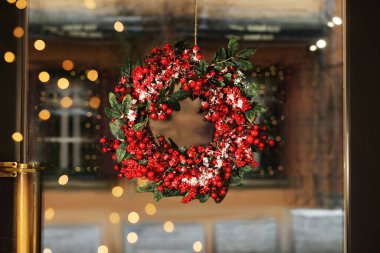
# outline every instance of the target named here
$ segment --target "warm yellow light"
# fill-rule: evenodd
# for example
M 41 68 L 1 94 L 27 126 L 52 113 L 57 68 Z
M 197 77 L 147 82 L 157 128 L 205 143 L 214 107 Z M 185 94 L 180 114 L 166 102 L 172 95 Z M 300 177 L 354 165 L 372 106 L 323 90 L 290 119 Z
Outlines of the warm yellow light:
M 13 52 L 7 51 L 4 55 L 4 59 L 7 63 L 11 63 L 15 61 L 15 54 Z
M 104 245 L 100 245 L 102 246 L 99 246 L 97 252 L 100 253 L 108 253 L 108 247 Z
M 175 228 L 174 223 L 170 221 L 166 221 L 163 226 L 164 231 L 168 233 L 172 233 L 173 232 Z
M 327 42 L 323 39 L 321 39 L 316 42 L 316 46 L 319 48 L 325 48 L 327 44 Z
M 7 0 L 8 3 L 12 4 L 16 2 L 16 0 Z
M 23 9 L 27 7 L 27 3 L 26 0 L 18 0 L 16 3 L 16 7 L 19 9 Z
M 39 77 L 38 75 L 40 81 L 45 83 L 49 81 L 50 80 L 50 76 L 48 72 L 44 71 L 43 71 L 39 73 Z
M 47 208 L 45 211 L 44 216 L 45 220 L 51 220 L 53 219 L 55 215 L 55 211 L 54 209 L 50 207 L 51 208 Z
M 24 29 L 21 27 L 16 27 L 13 31 L 13 35 L 17 38 L 22 38 L 24 34 Z
M 95 96 L 91 97 L 91 98 L 89 102 L 89 106 L 94 109 L 98 109 L 100 105 L 101 101 L 99 97 Z
M 51 116 L 51 114 L 49 110 L 44 109 L 39 112 L 39 117 L 40 119 L 45 121 L 49 119 Z
M 202 250 L 202 243 L 199 241 L 195 241 L 197 242 L 194 242 L 193 246 L 193 250 L 196 252 L 201 252 Z
M 16 132 L 12 134 L 12 139 L 17 142 L 21 142 L 23 140 L 23 136 L 20 132 Z
M 60 78 L 57 82 L 58 87 L 63 90 L 68 88 L 70 84 L 69 85 L 69 80 L 66 78 Z
M 98 78 L 98 72 L 95 70 L 89 70 L 87 73 L 87 78 L 91 81 L 96 81 Z
M 127 241 L 132 244 L 136 243 L 138 240 L 138 236 L 135 232 L 131 232 L 129 233 L 128 233 L 127 237 Z
M 62 68 L 67 71 L 69 71 L 73 69 L 74 67 L 74 65 L 73 61 L 69 60 L 64 60 L 62 63 Z
M 95 9 L 96 8 L 96 4 L 94 0 L 84 0 L 84 3 L 85 7 L 91 10 Z
M 68 183 L 69 179 L 68 175 L 61 175 L 58 180 L 58 183 L 61 185 L 66 185 Z
M 123 188 L 120 186 L 116 186 L 112 188 L 112 195 L 115 197 L 121 197 L 123 193 Z
M 130 212 L 128 215 L 128 221 L 133 224 L 138 223 L 139 219 L 139 214 L 135 212 Z
M 45 49 L 46 45 L 44 41 L 42 40 L 37 40 L 34 42 L 34 46 L 36 50 L 41 51 Z
M 120 21 L 116 21 L 114 24 L 114 29 L 118 32 L 123 32 L 124 28 L 124 26 Z
M 153 215 L 155 214 L 157 210 L 155 205 L 151 203 L 149 203 L 145 205 L 145 212 L 149 215 Z
M 47 248 L 46 247 L 43 251 L 43 253 L 53 253 L 51 249 Z
M 317 50 L 317 46 L 315 45 L 311 45 L 309 48 L 310 52 L 311 50 L 312 52 Z
M 112 224 L 116 224 L 120 222 L 120 215 L 116 212 L 112 212 L 109 216 L 109 220 Z
M 61 106 L 64 108 L 68 108 L 72 106 L 73 102 L 71 98 L 69 97 L 63 97 L 60 102 Z

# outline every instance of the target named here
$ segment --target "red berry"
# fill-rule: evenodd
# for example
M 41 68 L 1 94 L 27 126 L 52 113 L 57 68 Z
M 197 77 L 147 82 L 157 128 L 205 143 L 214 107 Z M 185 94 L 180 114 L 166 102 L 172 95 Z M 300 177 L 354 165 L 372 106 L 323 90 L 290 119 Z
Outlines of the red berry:
M 107 139 L 103 137 L 104 138 L 101 138 L 99 142 L 103 144 L 105 144 L 107 140 Z
M 158 120 L 166 120 L 167 119 L 166 115 L 162 113 L 163 114 L 160 114 L 158 118 L 160 119 Z
M 198 50 L 199 52 L 200 48 L 198 45 L 194 45 L 193 48 L 193 50 L 197 52 Z
M 157 114 L 155 113 L 151 113 L 150 115 L 150 119 L 155 120 L 159 119 L 158 118 Z
M 174 111 L 170 108 L 169 107 L 166 111 L 167 116 L 168 115 L 171 115 L 173 112 Z
M 164 111 L 168 109 L 168 105 L 166 104 L 162 104 L 161 107 L 162 111 Z
M 254 137 L 250 135 L 249 134 L 246 138 L 246 142 L 249 144 L 252 144 L 254 140 Z

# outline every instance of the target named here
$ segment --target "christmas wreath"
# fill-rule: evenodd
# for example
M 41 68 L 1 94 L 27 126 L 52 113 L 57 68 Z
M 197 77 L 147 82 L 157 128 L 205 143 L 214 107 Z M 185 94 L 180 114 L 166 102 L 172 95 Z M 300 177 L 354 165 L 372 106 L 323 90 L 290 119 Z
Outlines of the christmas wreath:
M 267 136 L 267 126 L 256 123 L 256 118 L 263 109 L 254 99 L 256 86 L 247 80 L 243 72 L 254 68 L 248 58 L 257 50 L 249 48 L 239 51 L 237 40 L 230 39 L 227 48 L 219 48 L 210 64 L 203 60 L 198 44 L 191 48 L 182 41 L 173 45 L 167 44 L 162 48 L 153 48 L 143 62 L 132 65 L 129 59 L 126 60 L 119 83 L 115 86 L 114 93 L 109 94 L 110 108 L 106 108 L 106 113 L 111 120 L 109 128 L 115 139 L 100 138 L 103 145 L 102 152 L 114 152 L 112 158 L 118 162 L 114 167 L 120 178 L 125 177 L 129 179 L 135 178 L 146 179 L 148 183 L 137 188 L 137 192 L 152 192 L 157 201 L 163 197 L 181 196 L 184 204 L 196 198 L 205 203 L 211 196 L 218 204 L 226 196 L 229 186 L 241 184 L 245 173 L 250 172 L 258 165 L 252 153 L 262 151 L 268 146 L 273 146 L 274 141 Z M 210 144 L 179 148 L 170 137 L 154 136 L 149 125 L 149 120 L 166 120 L 173 116 L 173 111 L 180 111 L 181 107 L 179 102 L 187 98 L 201 100 L 201 111 L 204 115 L 204 119 L 213 125 L 213 136 Z

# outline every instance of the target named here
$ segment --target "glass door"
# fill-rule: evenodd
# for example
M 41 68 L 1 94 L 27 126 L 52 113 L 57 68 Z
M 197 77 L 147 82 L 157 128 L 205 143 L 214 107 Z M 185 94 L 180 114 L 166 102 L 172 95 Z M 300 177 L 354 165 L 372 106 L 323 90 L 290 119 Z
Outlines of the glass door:
M 226 198 L 219 205 L 210 200 L 204 204 L 194 201 L 183 205 L 180 198 L 168 198 L 156 203 L 150 193 L 136 193 L 135 188 L 145 182 L 118 179 L 111 156 L 102 154 L 98 142 L 102 136 L 111 136 L 104 108 L 108 106 L 108 95 L 119 81 L 120 69 L 127 55 L 134 61 L 142 58 L 155 46 L 163 46 L 165 42 L 173 42 L 184 37 L 193 42 L 193 1 L 144 1 L 88 0 L 81 1 L 61 0 L 31 0 L 30 6 L 29 36 L 30 126 L 30 160 L 42 162 L 47 169 L 43 181 L 43 253 L 85 252 L 111 253 L 116 252 L 206 252 L 229 253 L 235 252 L 328 253 L 343 252 L 343 116 L 342 99 L 343 95 L 342 0 L 321 1 L 253 1 L 199 0 L 198 5 L 198 42 L 206 59 L 210 59 L 219 46 L 226 46 L 230 37 L 237 38 L 241 47 L 251 47 L 259 49 L 251 60 L 255 67 L 249 74 L 249 79 L 257 84 L 257 97 L 267 108 L 262 117 L 262 121 L 270 125 L 275 144 L 272 150 L 256 157 L 260 166 L 245 177 L 243 186 L 231 188 Z M 152 124 L 153 133 L 172 137 L 180 146 L 208 143 L 211 135 L 210 125 L 204 122 L 198 111 L 200 101 L 184 100 L 181 104 L 181 113 L 175 112 L 172 120 Z

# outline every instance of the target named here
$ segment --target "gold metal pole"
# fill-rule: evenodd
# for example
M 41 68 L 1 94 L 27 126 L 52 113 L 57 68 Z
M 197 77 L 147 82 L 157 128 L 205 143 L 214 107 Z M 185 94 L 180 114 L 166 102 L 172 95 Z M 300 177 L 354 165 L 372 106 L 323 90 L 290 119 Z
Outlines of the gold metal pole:
M 41 198 L 41 176 L 40 174 L 37 170 L 35 173 L 31 174 L 33 182 L 33 223 L 32 244 L 32 253 L 37 253 L 41 252 Z
M 25 172 L 19 172 L 17 179 L 17 240 L 16 245 L 17 249 L 17 253 L 29 253 L 30 251 L 30 192 L 29 193 L 30 186 L 30 182 L 29 173 Z

